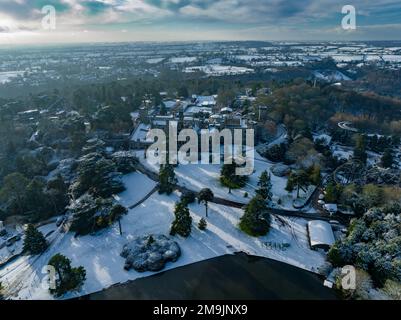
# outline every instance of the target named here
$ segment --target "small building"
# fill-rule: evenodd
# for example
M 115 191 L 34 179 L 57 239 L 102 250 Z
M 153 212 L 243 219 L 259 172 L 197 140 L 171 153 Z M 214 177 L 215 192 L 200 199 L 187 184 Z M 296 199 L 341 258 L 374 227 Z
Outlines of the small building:
M 312 249 L 321 249 L 328 250 L 335 242 L 334 235 L 331 226 L 328 222 L 319 220 L 308 221 L 308 230 L 310 245 Z
M 332 215 L 338 212 L 338 208 L 337 204 L 329 203 L 325 203 L 323 206 L 323 207 L 326 211 Z

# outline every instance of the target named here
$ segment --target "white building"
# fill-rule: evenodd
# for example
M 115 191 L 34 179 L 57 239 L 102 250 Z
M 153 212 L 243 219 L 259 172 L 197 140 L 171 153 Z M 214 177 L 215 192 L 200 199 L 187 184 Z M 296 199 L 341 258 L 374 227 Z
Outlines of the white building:
M 308 231 L 309 235 L 310 245 L 312 249 L 319 249 L 319 248 L 327 250 L 335 243 L 334 235 L 330 224 L 327 222 L 319 220 L 308 221 Z

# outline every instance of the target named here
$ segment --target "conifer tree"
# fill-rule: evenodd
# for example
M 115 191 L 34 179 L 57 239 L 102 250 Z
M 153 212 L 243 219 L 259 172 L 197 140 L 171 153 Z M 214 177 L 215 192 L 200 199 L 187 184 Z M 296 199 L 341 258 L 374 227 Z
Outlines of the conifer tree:
M 270 174 L 265 170 L 266 171 L 263 171 L 259 179 L 258 186 L 258 190 L 257 188 L 256 193 L 262 197 L 264 199 L 270 202 L 272 199 L 272 193 L 271 188 L 272 190 L 271 178 Z
M 182 202 L 177 203 L 175 207 L 175 219 L 172 224 L 170 232 L 171 235 L 175 235 L 177 234 L 183 237 L 187 237 L 189 236 L 191 232 L 192 218 L 190 215 L 190 213 L 186 203 L 187 202 Z
M 42 233 L 35 228 L 32 224 L 29 224 L 25 232 L 25 236 L 24 240 L 23 249 L 26 252 L 33 255 L 37 255 L 40 254 L 46 250 L 48 246 L 48 244 L 45 238 Z

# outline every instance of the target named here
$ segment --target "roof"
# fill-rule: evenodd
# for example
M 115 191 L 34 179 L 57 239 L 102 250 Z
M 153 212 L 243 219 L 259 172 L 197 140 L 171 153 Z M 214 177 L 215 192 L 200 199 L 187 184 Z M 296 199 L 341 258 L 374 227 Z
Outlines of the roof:
M 226 107 L 225 107 L 221 109 L 221 112 L 232 112 L 233 111 L 232 108 Z
M 335 212 L 334 213 L 338 211 L 338 207 L 337 204 L 330 203 L 326 203 L 325 205 L 324 203 L 324 207 L 327 211 L 331 212 Z
M 148 138 L 148 134 L 150 130 L 150 125 L 143 124 L 141 123 L 137 128 L 133 134 L 131 138 L 132 141 L 139 142 L 149 142 Z
M 308 221 L 308 227 L 310 242 L 311 247 L 320 246 L 331 246 L 333 245 L 335 241 L 333 232 L 330 224 L 327 222 L 319 220 Z
M 216 104 L 216 102 L 214 96 L 197 96 L 197 105 L 202 106 L 207 106 Z

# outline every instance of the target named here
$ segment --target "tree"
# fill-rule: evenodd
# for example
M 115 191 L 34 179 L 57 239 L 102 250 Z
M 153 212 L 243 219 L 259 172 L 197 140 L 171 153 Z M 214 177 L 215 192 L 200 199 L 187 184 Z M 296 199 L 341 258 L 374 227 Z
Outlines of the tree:
M 386 149 L 382 157 L 381 158 L 381 163 L 382 167 L 387 168 L 391 168 L 394 162 L 393 156 L 391 151 L 390 149 Z
M 6 176 L 3 181 L 2 186 L 0 190 L 0 199 L 2 202 L 7 204 L 7 211 L 12 215 L 20 215 L 24 214 L 24 206 L 26 195 L 26 188 L 30 181 L 20 173 L 13 173 Z
M 169 164 L 165 164 L 160 166 L 159 175 L 159 193 L 161 194 L 165 193 L 169 195 L 170 194 L 172 193 L 177 182 L 173 166 Z
M 268 232 L 270 228 L 271 219 L 265 200 L 259 195 L 257 195 L 246 205 L 244 215 L 241 217 L 239 226 L 242 231 L 252 236 L 260 236 L 264 235 Z
M 196 199 L 196 193 L 192 191 L 186 191 L 182 193 L 181 198 L 180 196 L 181 201 L 186 202 L 188 204 L 194 203 Z
M 85 269 L 81 266 L 76 268 L 71 267 L 71 261 L 66 257 L 60 254 L 56 254 L 49 260 L 48 265 L 53 266 L 56 272 L 56 279 L 55 283 L 57 288 L 50 288 L 49 291 L 53 294 L 59 297 L 70 291 L 75 290 L 79 290 L 83 284 L 86 278 L 86 273 Z
M 307 171 L 307 174 L 308 172 L 310 182 L 314 185 L 317 186 L 320 184 L 321 180 L 321 169 L 319 165 L 314 165 L 310 167 L 309 167 Z
M 177 91 L 177 95 L 180 99 L 181 97 L 185 99 L 188 98 L 189 94 L 188 90 L 186 86 L 181 86 Z
M 291 191 L 296 187 L 297 189 L 297 198 L 299 198 L 299 194 L 300 190 L 306 191 L 306 189 L 309 185 L 310 184 L 308 175 L 307 174 L 304 170 L 300 170 L 296 172 L 291 174 L 287 182 L 287 185 L 286 190 Z
M 232 189 L 236 189 L 244 187 L 248 178 L 247 176 L 243 176 L 239 175 L 236 174 L 236 170 L 238 166 L 235 162 L 231 164 L 224 164 L 222 167 L 221 171 L 220 180 L 221 184 L 229 188 L 229 192 L 230 194 Z
M 72 213 L 71 231 L 75 231 L 79 235 L 85 235 L 110 226 L 125 210 L 121 208 L 112 209 L 112 199 L 95 198 L 89 194 L 85 194 L 85 195 L 76 200 L 69 206 Z
M 59 173 L 54 179 L 48 181 L 47 184 L 47 192 L 46 192 L 49 197 L 49 200 L 52 204 L 56 213 L 63 211 L 68 204 L 69 203 L 68 190 L 68 186 L 65 182 L 63 178 Z
M 25 235 L 23 247 L 23 251 L 28 253 L 32 255 L 36 255 L 40 254 L 46 250 L 48 246 L 48 244 L 45 238 L 42 233 L 35 228 L 32 224 L 29 224 L 25 232 Z
M 271 188 L 272 190 L 271 178 L 270 174 L 265 170 L 266 171 L 263 171 L 259 179 L 258 183 L 258 187 L 259 187 L 256 191 L 256 193 L 262 197 L 264 199 L 270 202 L 272 199 L 272 193 Z
M 117 172 L 116 165 L 110 160 L 105 158 L 99 153 L 90 153 L 80 158 L 78 169 L 78 178 L 72 187 L 72 190 L 75 197 L 78 197 L 87 191 L 95 196 L 107 198 L 114 194 L 122 192 L 125 188 L 120 178 L 121 174 Z
M 359 134 L 356 138 L 355 146 L 354 151 L 354 159 L 361 161 L 365 165 L 367 160 L 366 145 L 364 136 L 360 135 Z
M 201 218 L 199 222 L 198 227 L 200 230 L 205 230 L 207 227 L 207 223 L 205 219 L 203 218 Z
M 161 101 L 160 108 L 160 115 L 165 116 L 167 113 L 166 105 L 162 102 Z
M 55 210 L 50 204 L 49 195 L 45 193 L 45 189 L 46 185 L 43 179 L 36 177 L 31 180 L 26 189 L 25 212 L 24 214 L 29 215 L 31 220 L 38 221 L 49 218 L 52 214 L 56 214 L 58 213 L 53 211 Z
M 337 184 L 330 183 L 326 186 L 325 191 L 325 202 L 328 203 L 336 203 L 338 202 L 340 198 L 342 193 L 342 189 L 341 185 Z
M 119 204 L 116 204 L 111 208 L 109 218 L 110 224 L 114 222 L 114 221 L 118 221 L 120 235 L 122 235 L 121 218 L 124 215 L 128 213 L 128 209 L 123 206 Z
M 208 188 L 205 188 L 201 190 L 198 195 L 198 201 L 199 203 L 203 203 L 205 206 L 206 213 L 206 217 L 208 217 L 208 202 L 212 201 L 214 197 L 214 195 L 212 191 Z
M 175 219 L 172 224 L 170 232 L 171 235 L 175 235 L 177 234 L 183 237 L 187 237 L 189 236 L 191 232 L 192 218 L 191 218 L 189 210 L 186 203 L 181 201 L 182 202 L 180 202 L 176 204 L 174 213 L 175 215 Z

